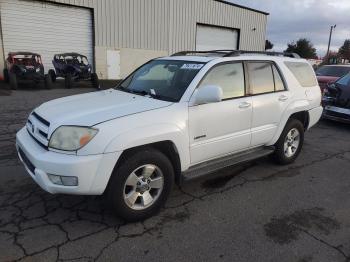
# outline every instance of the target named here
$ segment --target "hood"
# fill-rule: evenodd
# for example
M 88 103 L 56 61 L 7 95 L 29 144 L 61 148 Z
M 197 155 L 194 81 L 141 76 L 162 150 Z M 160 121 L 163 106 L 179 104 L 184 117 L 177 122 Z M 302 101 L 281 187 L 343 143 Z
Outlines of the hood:
M 54 129 L 61 125 L 93 126 L 99 123 L 113 119 L 139 113 L 164 107 L 171 105 L 172 103 L 132 94 L 112 89 L 103 91 L 95 92 L 62 98 L 50 101 L 41 105 L 41 106 L 34 110 L 37 114 L 49 122 L 50 122 L 50 128 Z

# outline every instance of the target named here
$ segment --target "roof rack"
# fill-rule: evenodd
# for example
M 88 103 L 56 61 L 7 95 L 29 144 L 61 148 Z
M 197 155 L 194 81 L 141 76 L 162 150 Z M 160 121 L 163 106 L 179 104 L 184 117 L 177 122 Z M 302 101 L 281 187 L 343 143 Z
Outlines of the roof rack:
M 238 56 L 246 54 L 250 54 L 255 55 L 253 54 L 272 56 L 278 56 L 296 58 L 300 58 L 300 56 L 299 55 L 295 53 L 279 52 L 257 51 L 253 51 L 235 50 L 212 50 L 208 51 L 184 51 L 173 54 L 172 56 L 191 56 L 189 55 L 196 56 L 212 56 L 217 57 L 215 56 L 224 57 L 229 57 Z

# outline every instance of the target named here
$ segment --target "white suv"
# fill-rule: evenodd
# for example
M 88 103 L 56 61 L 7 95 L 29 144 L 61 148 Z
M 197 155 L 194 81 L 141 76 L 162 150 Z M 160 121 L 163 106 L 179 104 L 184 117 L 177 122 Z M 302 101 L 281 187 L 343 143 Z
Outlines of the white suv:
M 304 132 L 318 122 L 322 114 L 321 93 L 314 73 L 308 62 L 289 54 L 223 51 L 184 52 L 150 61 L 135 71 L 114 89 L 67 97 L 45 103 L 31 113 L 25 127 L 18 132 L 16 144 L 20 158 L 32 178 L 45 190 L 51 193 L 98 195 L 104 194 L 118 215 L 128 220 L 140 220 L 155 214 L 165 202 L 174 183 L 211 173 L 222 168 L 272 154 L 279 163 L 286 164 L 293 162 L 299 154 L 303 144 Z

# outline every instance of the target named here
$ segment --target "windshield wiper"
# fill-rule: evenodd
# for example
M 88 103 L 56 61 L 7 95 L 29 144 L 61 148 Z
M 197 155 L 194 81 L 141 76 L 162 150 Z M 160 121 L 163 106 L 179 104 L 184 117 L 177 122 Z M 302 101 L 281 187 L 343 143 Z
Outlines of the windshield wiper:
M 171 102 L 176 102 L 176 99 L 171 98 L 156 94 L 152 94 L 150 91 L 150 93 L 144 90 L 140 90 L 130 89 L 120 86 L 116 89 L 119 90 L 133 94 L 144 96 L 148 96 L 155 99 Z

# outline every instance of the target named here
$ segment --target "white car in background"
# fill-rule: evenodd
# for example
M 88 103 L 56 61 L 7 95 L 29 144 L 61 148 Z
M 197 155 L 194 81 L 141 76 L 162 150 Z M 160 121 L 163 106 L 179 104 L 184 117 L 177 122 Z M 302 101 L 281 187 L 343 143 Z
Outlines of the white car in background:
M 321 106 L 321 93 L 313 70 L 307 61 L 291 54 L 246 52 L 240 51 L 209 51 L 205 52 L 184 52 L 150 61 L 135 71 L 114 89 L 67 97 L 45 103 L 37 108 L 30 114 L 26 126 L 18 132 L 16 144 L 20 158 L 32 178 L 45 190 L 51 193 L 94 195 L 106 194 L 111 205 L 118 215 L 129 221 L 144 219 L 156 213 L 165 202 L 174 183 L 208 174 L 225 167 L 271 154 L 279 164 L 291 164 L 301 152 L 305 132 L 319 121 L 323 110 Z

